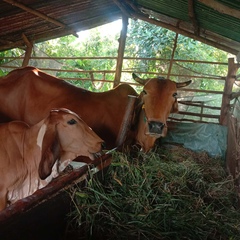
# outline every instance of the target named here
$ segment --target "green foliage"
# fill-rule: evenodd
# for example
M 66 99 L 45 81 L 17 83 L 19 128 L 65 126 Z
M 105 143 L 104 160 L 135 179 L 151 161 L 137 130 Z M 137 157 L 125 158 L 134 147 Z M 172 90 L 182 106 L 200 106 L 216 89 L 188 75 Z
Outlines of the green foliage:
M 117 57 L 118 43 L 119 34 L 103 34 L 103 27 L 88 30 L 88 35 L 85 36 L 80 33 L 79 40 L 71 35 L 36 44 L 35 51 L 36 56 L 40 56 L 42 52 L 51 57 L 96 57 L 96 59 L 59 59 L 56 61 L 61 67 L 61 69 L 69 69 L 78 71 L 76 72 L 58 72 L 57 76 L 64 79 L 72 78 L 83 79 L 78 81 L 73 80 L 72 83 L 87 89 L 94 91 L 104 91 L 113 87 L 111 83 L 105 83 L 101 89 L 99 82 L 85 81 L 90 78 L 90 74 L 83 71 L 97 71 L 108 70 L 115 71 L 116 65 L 116 59 L 97 59 L 98 56 Z M 125 52 L 124 56 L 144 58 L 159 58 L 167 60 L 125 60 L 123 64 L 123 69 L 128 71 L 155 72 L 166 75 L 168 71 L 176 34 L 170 30 L 139 20 L 134 20 L 130 19 L 129 22 Z M 218 81 L 205 78 L 203 76 L 226 76 L 227 72 L 227 66 L 214 64 L 207 64 L 188 62 L 174 62 L 171 73 L 178 75 L 195 75 L 202 76 L 201 80 L 197 78 L 191 86 L 197 88 L 204 90 L 223 90 L 223 80 L 220 85 Z M 178 42 L 174 57 L 175 59 L 184 60 L 200 60 L 209 61 L 226 62 L 227 58 L 227 53 L 189 38 L 182 35 L 178 35 Z M 114 73 L 108 73 L 104 77 L 102 73 L 94 73 L 94 80 L 100 80 L 104 78 L 108 81 L 112 82 L 114 79 Z M 0 56 L 17 56 L 24 51 L 16 49 L 11 51 L 2 52 Z M 45 59 L 39 66 L 44 68 L 48 67 L 51 68 L 53 64 L 47 63 Z M 173 75 L 172 79 L 176 81 L 185 81 L 184 77 L 174 77 Z M 125 77 L 123 73 L 123 80 L 128 81 L 132 80 L 128 73 Z M 4 63 L 3 59 L 0 63 Z
M 131 20 L 128 33 L 127 44 L 125 52 L 125 56 L 144 57 L 168 59 L 165 61 L 161 60 L 153 61 L 146 61 L 127 63 L 128 67 L 131 66 L 131 68 L 140 71 L 159 72 L 159 76 L 162 73 L 167 74 L 169 67 L 169 60 L 171 59 L 174 42 L 176 35 L 174 32 L 149 23 L 138 20 L 137 21 Z M 191 87 L 206 90 L 223 90 L 224 82 L 219 85 L 219 81 L 204 78 L 204 76 L 226 76 L 227 74 L 227 65 L 207 64 L 188 62 L 175 62 L 171 72 L 172 74 L 187 75 L 194 75 L 203 76 L 201 80 L 195 80 L 195 84 Z M 227 58 L 227 53 L 179 34 L 178 37 L 177 47 L 174 55 L 174 59 L 185 60 L 197 60 L 217 62 L 226 62 Z M 177 81 L 182 80 L 177 77 L 172 77 L 173 80 Z
M 9 51 L 4 51 L 0 52 L 0 66 L 5 64 L 7 63 L 11 63 L 12 61 L 11 57 L 15 58 L 17 57 L 21 57 L 24 53 L 24 50 L 23 50 L 16 48 L 17 49 L 7 50 Z M 5 69 L 0 69 L 0 76 L 2 76 L 6 75 L 8 71 L 4 70 Z M 16 66 L 21 66 L 21 61 L 17 62 L 19 61 L 14 61 L 13 65 L 14 64 Z M 10 56 L 10 59 L 7 58 L 9 58 Z
M 75 196 L 75 204 L 76 208 L 72 215 L 82 229 L 81 236 L 85 231 L 86 239 L 95 239 L 102 235 L 106 239 L 221 239 L 238 239 L 240 232 L 240 213 L 236 206 L 238 197 L 234 189 L 233 181 L 227 175 L 222 165 L 222 160 L 209 158 L 205 153 L 196 154 L 183 148 L 174 149 L 172 151 L 161 149 L 155 149 L 155 153 L 143 154 L 138 153 L 134 156 L 120 153 L 114 155 L 112 163 L 102 181 L 91 178 L 85 190 L 77 189 Z
M 100 28 L 91 30 L 89 35 L 85 39 L 81 41 L 81 34 L 78 40 L 72 36 L 68 36 L 49 41 L 43 43 L 37 44 L 37 48 L 42 51 L 53 57 L 79 57 L 83 56 L 92 57 L 96 58 L 96 59 L 64 59 L 58 60 L 59 63 L 62 64 L 62 69 L 67 69 L 78 70 L 78 72 L 69 72 L 71 73 L 58 72 L 57 77 L 65 79 L 70 78 L 89 79 L 90 77 L 89 73 L 80 72 L 82 71 L 115 70 L 116 60 L 112 59 L 97 59 L 97 57 L 100 56 L 116 56 L 117 49 L 118 45 L 117 36 L 113 36 L 110 38 L 101 34 L 101 26 Z M 96 86 L 102 86 L 96 82 L 88 81 L 72 81 L 72 83 L 92 91 L 99 91 L 99 87 Z M 103 79 L 103 74 L 99 73 L 95 73 L 93 78 L 97 81 Z M 113 86 L 109 83 L 105 83 L 101 89 L 102 92 L 109 89 Z M 106 74 L 104 80 L 113 81 L 115 75 L 111 74 Z

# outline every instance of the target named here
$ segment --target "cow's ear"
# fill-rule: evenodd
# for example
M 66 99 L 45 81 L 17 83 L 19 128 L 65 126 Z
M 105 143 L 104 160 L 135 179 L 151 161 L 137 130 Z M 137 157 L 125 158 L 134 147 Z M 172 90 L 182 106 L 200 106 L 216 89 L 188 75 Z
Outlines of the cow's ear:
M 47 178 L 51 173 L 52 172 L 52 168 L 54 164 L 59 157 L 60 151 L 60 147 L 57 134 L 56 131 L 55 125 L 48 125 L 43 138 L 42 145 L 41 160 L 39 166 L 39 170 L 38 170 L 40 178 L 43 179 Z

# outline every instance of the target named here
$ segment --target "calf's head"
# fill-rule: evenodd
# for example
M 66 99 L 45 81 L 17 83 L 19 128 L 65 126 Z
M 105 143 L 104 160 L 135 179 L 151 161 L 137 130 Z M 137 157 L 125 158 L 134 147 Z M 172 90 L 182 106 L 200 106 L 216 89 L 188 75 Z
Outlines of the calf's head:
M 91 128 L 76 114 L 67 109 L 62 108 L 60 109 L 53 109 L 50 114 L 45 120 L 41 128 L 43 136 L 42 147 L 42 156 L 41 161 L 39 167 L 39 175 L 41 179 L 44 179 L 51 174 L 52 168 L 58 158 L 61 164 L 65 161 L 72 160 L 78 156 L 84 156 L 89 157 L 92 161 L 97 156 L 101 154 L 103 140 L 95 134 Z
M 143 89 L 139 97 L 141 110 L 139 114 L 136 141 L 141 146 L 143 151 L 147 152 L 153 147 L 155 142 L 157 138 L 161 137 L 165 137 L 167 133 L 167 119 L 170 113 L 178 112 L 177 93 L 177 89 L 189 85 L 191 82 L 191 80 L 183 83 L 177 83 L 172 81 L 168 79 L 160 78 L 155 78 L 144 80 L 139 77 L 133 73 L 134 80 L 143 85 L 144 85 Z

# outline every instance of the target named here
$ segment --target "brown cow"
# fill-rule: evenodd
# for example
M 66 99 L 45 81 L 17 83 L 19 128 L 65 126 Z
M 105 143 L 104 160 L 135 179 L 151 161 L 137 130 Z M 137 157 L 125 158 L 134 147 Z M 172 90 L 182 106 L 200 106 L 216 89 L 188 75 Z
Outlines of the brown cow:
M 65 107 L 75 112 L 82 117 L 87 124 L 106 142 L 107 150 L 116 147 L 116 141 L 126 108 L 128 100 L 128 95 L 133 95 L 138 97 L 135 110 L 135 119 L 132 124 L 130 136 L 134 138 L 133 143 L 138 143 L 144 151 L 148 151 L 153 147 L 155 140 L 166 132 L 166 121 L 170 112 L 175 110 L 177 105 L 176 96 L 177 88 L 186 86 L 191 82 L 181 83 L 176 83 L 169 80 L 161 80 L 157 78 L 149 79 L 146 83 L 141 79 L 134 75 L 135 80 L 145 85 L 142 92 L 139 96 L 134 89 L 127 84 L 122 84 L 109 91 L 98 93 L 91 92 L 68 83 L 62 80 L 47 74 L 33 67 L 25 67 L 11 72 L 6 76 L 0 79 L 0 112 L 9 118 L 15 120 L 22 120 L 31 125 L 34 124 L 46 116 L 49 110 L 53 108 Z
M 161 77 L 157 78 L 146 79 L 146 80 L 140 78 L 135 74 L 133 72 L 133 77 L 136 81 L 144 86 L 139 98 L 140 100 L 141 111 L 139 111 L 139 117 L 137 117 L 138 123 L 138 129 L 136 139 L 138 144 L 142 147 L 143 151 L 147 152 L 153 147 L 155 142 L 157 138 L 161 137 L 165 137 L 167 133 L 167 119 L 170 113 L 174 113 L 178 112 L 177 93 L 177 89 L 184 87 L 190 84 L 191 80 L 181 83 L 177 83 L 167 79 Z
M 70 161 L 79 156 L 87 156 L 93 160 L 95 154 L 99 154 L 101 150 L 102 139 L 101 139 L 74 113 L 66 109 L 55 109 L 50 112 L 49 116 L 38 123 L 30 127 L 25 123 L 20 121 L 14 121 L 0 125 L 0 174 L 1 178 L 0 185 L 0 210 L 4 209 L 8 203 L 12 203 L 20 199 L 32 194 L 37 190 L 45 186 L 50 182 L 52 178 L 58 176 L 59 172 L 63 171 Z

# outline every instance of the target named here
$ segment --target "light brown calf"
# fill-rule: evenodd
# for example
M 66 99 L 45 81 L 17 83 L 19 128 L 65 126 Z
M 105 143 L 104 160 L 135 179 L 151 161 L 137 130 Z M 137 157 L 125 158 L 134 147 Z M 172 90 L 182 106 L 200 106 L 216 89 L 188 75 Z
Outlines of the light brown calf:
M 78 115 L 66 109 L 55 109 L 50 112 L 49 116 L 30 128 L 25 122 L 15 121 L 0 125 L 0 174 L 1 178 L 0 183 L 0 210 L 4 209 L 7 205 L 32 194 L 37 190 L 45 186 L 65 168 L 72 160 L 78 156 L 86 156 L 93 160 L 96 154 L 100 154 L 103 140 L 98 137 Z

